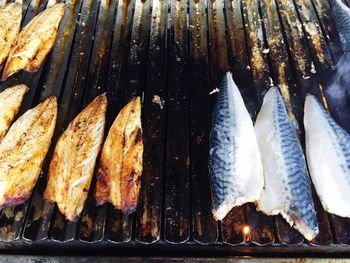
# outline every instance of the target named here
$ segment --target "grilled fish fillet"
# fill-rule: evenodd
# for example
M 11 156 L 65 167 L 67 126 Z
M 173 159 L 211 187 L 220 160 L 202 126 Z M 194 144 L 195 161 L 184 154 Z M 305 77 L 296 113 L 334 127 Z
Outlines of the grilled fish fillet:
M 16 39 L 19 33 L 22 16 L 22 5 L 19 3 L 10 3 L 1 8 L 0 9 L 0 61 L 0 65 L 2 65 L 9 54 L 10 50 Z
M 314 96 L 309 95 L 306 99 L 305 104 L 304 122 L 306 138 L 306 150 L 308 166 L 312 180 L 325 211 L 344 217 L 350 217 L 350 135 L 336 123 L 317 100 Z
M 258 209 L 268 215 L 274 215 L 281 214 L 289 224 L 298 230 L 306 239 L 311 240 L 317 235 L 319 231 L 312 196 L 310 179 L 308 173 L 305 159 L 296 129 L 289 117 L 283 100 L 277 87 L 272 87 L 266 94 L 264 98 L 262 107 L 258 115 L 255 125 L 256 134 L 263 162 L 265 183 L 263 194 L 258 201 Z
M 343 50 L 346 53 L 350 53 L 350 9 L 340 0 L 333 0 L 332 3 L 332 14 L 335 21 L 336 26 L 340 39 Z
M 28 87 L 25 85 L 19 85 L 8 88 L 0 93 L 0 143 L 4 137 L 17 113 L 20 108 L 23 98 L 25 94 L 28 90 Z
M 138 96 L 128 103 L 120 112 L 113 124 L 109 132 L 103 147 L 99 167 L 97 174 L 96 201 L 96 205 L 101 205 L 108 201 L 112 203 L 115 208 L 121 209 L 124 214 L 130 214 L 135 211 L 137 204 L 140 187 L 140 179 L 143 167 L 142 168 L 143 157 L 142 159 L 143 149 L 141 119 L 141 100 Z
M 245 106 L 239 91 L 232 78 L 231 74 L 227 73 L 222 81 L 219 93 L 212 117 L 212 126 L 209 145 L 209 173 L 211 182 L 213 198 L 213 215 L 216 220 L 222 220 L 231 209 L 235 206 L 239 206 L 247 202 L 254 202 L 259 198 L 263 188 L 264 181 L 262 163 L 254 129 L 251 118 Z
M 24 114 L 13 124 L 0 144 L 0 207 L 9 206 L 14 206 L 23 203 L 30 195 L 35 185 L 40 173 L 43 162 L 49 148 L 55 127 L 57 114 L 57 101 L 55 97 L 51 97 L 46 100 Z
M 65 10 L 65 4 L 59 3 L 47 9 L 32 19 L 28 24 L 20 33 L 17 38 L 17 40 L 11 49 L 4 70 L 2 77 L 3 81 L 7 79 L 8 77 L 22 69 L 30 72 L 34 72 L 38 70 L 43 62 L 47 54 L 49 53 L 53 46 L 57 35 L 58 27 Z
M 90 186 L 97 156 L 100 150 L 103 138 L 105 122 L 105 116 L 107 105 L 107 99 L 105 94 L 96 97 L 80 114 L 78 114 L 58 140 L 49 168 L 48 183 L 43 197 L 50 202 L 56 202 L 59 209 L 66 218 L 71 221 L 75 221 L 79 218 L 84 206 Z

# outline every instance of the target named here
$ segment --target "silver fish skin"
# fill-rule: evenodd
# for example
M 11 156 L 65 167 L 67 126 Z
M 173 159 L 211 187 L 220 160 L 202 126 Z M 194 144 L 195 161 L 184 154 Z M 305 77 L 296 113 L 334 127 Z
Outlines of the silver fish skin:
M 313 95 L 307 95 L 305 103 L 304 121 L 306 140 L 306 155 L 312 181 L 325 211 L 343 217 L 350 217 L 350 135 L 335 122 L 330 115 Z
M 278 87 L 272 87 L 266 94 L 255 124 L 255 130 L 262 158 L 264 170 L 265 187 L 261 196 L 257 203 L 257 209 L 268 215 L 276 215 L 281 214 L 289 224 L 298 230 L 306 239 L 311 240 L 316 237 L 319 232 L 316 214 L 312 197 L 311 182 L 308 173 L 305 159 L 296 129 L 291 119 L 289 119 L 285 104 L 279 91 Z
M 264 181 L 262 164 L 259 150 L 252 121 L 239 91 L 230 73 L 226 73 L 220 87 L 220 91 L 213 111 L 212 120 L 212 125 L 209 146 L 209 174 L 213 199 L 213 207 L 212 212 L 216 220 L 222 220 L 233 207 L 241 205 L 248 202 L 254 202 L 259 198 L 263 188 Z
M 346 53 L 350 53 L 350 9 L 340 0 L 333 0 L 332 3 L 332 13 L 336 26 L 340 39 L 343 50 Z

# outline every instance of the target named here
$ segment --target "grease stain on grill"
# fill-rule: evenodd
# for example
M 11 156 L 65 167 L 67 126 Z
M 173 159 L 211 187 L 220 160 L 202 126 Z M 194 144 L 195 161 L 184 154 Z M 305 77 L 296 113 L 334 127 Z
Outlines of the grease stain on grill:
M 12 245 L 21 237 L 28 242 L 47 239 L 62 242 L 62 247 L 95 241 L 97 246 L 121 250 L 127 247 L 137 250 L 139 243 L 154 244 L 156 248 L 172 249 L 167 243 L 188 245 L 195 250 L 206 244 L 227 254 L 235 252 L 250 254 L 257 252 L 258 246 L 266 246 L 266 251 L 302 251 L 307 253 L 321 245 L 328 251 L 346 251 L 337 244 L 350 245 L 348 220 L 325 214 L 315 194 L 315 203 L 321 234 L 314 240 L 306 244 L 304 238 L 280 217 L 267 217 L 256 211 L 254 204 L 234 208 L 220 224 L 213 220 L 210 209 L 211 200 L 207 169 L 207 150 L 212 102 L 216 99 L 208 94 L 218 85 L 223 73 L 230 65 L 253 119 L 258 109 L 256 101 L 268 87 L 270 78 L 281 85 L 285 100 L 290 100 L 289 111 L 296 112 L 296 118 L 301 118 L 303 97 L 308 92 L 317 94 L 320 74 L 326 71 L 333 55 L 339 50 L 337 35 L 331 32 L 334 25 L 324 12 L 330 3 L 323 0 L 234 1 L 230 0 L 191 1 L 131 0 L 101 0 L 100 4 L 90 0 L 67 0 L 68 6 L 56 46 L 41 71 L 33 75 L 22 73 L 1 84 L 1 88 L 19 81 L 30 84 L 31 92 L 23 105 L 22 112 L 44 97 L 53 94 L 60 96 L 60 111 L 56 138 L 84 104 L 97 94 L 107 91 L 110 104 L 107 120 L 111 122 L 124 102 L 132 95 L 144 93 L 143 116 L 143 131 L 145 146 L 144 166 L 138 208 L 135 214 L 126 217 L 109 205 L 95 207 L 93 195 L 94 181 L 80 223 L 68 223 L 52 204 L 46 203 L 41 196 L 46 181 L 47 165 L 30 202 L 22 206 L 4 209 L 0 217 L 0 239 Z M 28 21 L 37 12 L 44 9 L 47 1 L 32 1 L 33 5 L 23 21 Z M 155 94 L 167 105 L 152 101 Z M 264 16 L 275 21 L 270 25 L 264 20 Z M 221 244 L 242 245 L 236 249 Z M 264 13 L 263 3 L 271 3 L 267 7 Z M 275 39 L 280 40 L 281 46 L 274 43 Z M 266 36 L 262 33 L 263 24 Z M 68 242 L 74 240 L 81 243 Z

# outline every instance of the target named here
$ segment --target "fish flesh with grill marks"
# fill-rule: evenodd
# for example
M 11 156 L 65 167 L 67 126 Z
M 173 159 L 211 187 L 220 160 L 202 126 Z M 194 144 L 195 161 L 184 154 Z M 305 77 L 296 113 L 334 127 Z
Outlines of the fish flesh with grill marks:
M 25 94 L 28 90 L 28 87 L 25 85 L 18 85 L 6 89 L 2 92 L 0 94 L 0 142 L 1 142 L 11 125 L 16 115 L 19 110 Z
M 56 97 L 50 97 L 40 104 L 24 113 L 11 127 L 0 144 L 0 207 L 15 206 L 23 203 L 28 199 L 33 189 L 40 174 L 42 165 L 49 148 L 55 127 L 57 115 L 57 102 Z
M 213 215 L 216 220 L 222 220 L 233 207 L 241 205 L 248 202 L 254 202 L 259 198 L 263 188 L 264 181 L 262 163 L 258 146 L 252 121 L 239 91 L 232 78 L 231 73 L 226 73 L 222 82 L 216 103 L 212 115 L 212 126 L 210 135 L 209 150 L 209 174 L 213 199 Z
M 278 87 L 272 87 L 266 94 L 255 124 L 255 130 L 263 162 L 265 183 L 263 192 L 259 200 L 257 201 L 258 209 L 268 215 L 274 215 L 281 214 L 289 224 L 298 230 L 306 239 L 311 240 L 315 238 L 319 232 L 317 220 L 312 197 L 311 182 L 309 176 L 305 159 L 298 135 L 292 120 L 288 116 L 285 104 L 279 91 Z
M 308 95 L 305 102 L 304 117 L 304 122 L 306 138 L 306 152 L 308 165 L 313 183 L 325 211 L 343 217 L 350 217 L 350 134 L 340 127 L 314 96 Z
M 9 54 L 10 50 L 16 39 L 19 33 L 22 17 L 22 5 L 19 3 L 10 3 L 0 8 L 0 62 L 0 66 L 4 63 Z
M 101 205 L 108 201 L 112 203 L 115 208 L 122 210 L 123 214 L 127 215 L 132 213 L 136 210 L 139 192 L 141 184 L 141 176 L 143 168 L 143 148 L 141 118 L 141 98 L 137 97 L 133 99 L 121 110 L 110 129 L 102 150 L 99 168 L 97 173 L 96 198 L 96 204 Z
M 340 0 L 333 0 L 332 3 L 332 13 L 340 39 L 341 44 L 344 52 L 346 53 L 350 53 L 350 9 Z
M 49 7 L 44 11 L 39 14 L 30 21 L 19 34 L 16 41 L 10 51 L 2 76 L 3 81 L 18 71 L 23 69 L 30 72 L 34 72 L 38 70 L 43 62 L 46 56 L 51 50 L 55 42 L 59 25 L 65 10 L 65 3 L 60 3 L 50 7 Z
M 89 190 L 98 153 L 99 153 L 103 139 L 105 122 L 105 116 L 107 105 L 107 99 L 105 93 L 94 99 L 84 110 L 77 115 L 60 137 L 56 145 L 50 164 L 48 178 L 48 183 L 44 195 L 44 199 L 50 202 L 56 202 L 61 213 L 70 221 L 76 221 L 79 217 L 83 209 Z

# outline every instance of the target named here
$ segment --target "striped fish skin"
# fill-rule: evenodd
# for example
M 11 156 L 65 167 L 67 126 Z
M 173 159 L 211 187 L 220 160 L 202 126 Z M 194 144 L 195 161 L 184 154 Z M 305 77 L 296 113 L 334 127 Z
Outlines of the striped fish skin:
M 25 94 L 29 90 L 26 85 L 18 85 L 6 89 L 0 93 L 0 142 L 1 142 L 11 125 L 16 115 L 19 110 Z
M 333 0 L 332 3 L 332 14 L 335 21 L 336 26 L 340 39 L 343 50 L 346 54 L 350 52 L 350 9 L 340 0 Z
M 312 197 L 311 183 L 308 173 L 305 159 L 296 129 L 289 117 L 282 97 L 279 91 L 278 87 L 271 87 L 264 98 L 262 107 L 257 117 L 255 125 L 255 129 L 264 168 L 265 187 L 263 193 L 257 203 L 258 209 L 268 215 L 274 215 L 281 214 L 289 224 L 298 230 L 306 239 L 311 240 L 316 237 L 319 232 L 317 220 Z
M 50 97 L 32 109 L 26 112 L 13 124 L 0 144 L 0 207 L 19 205 L 26 201 L 29 197 L 33 189 L 40 174 L 42 165 L 50 145 L 56 124 L 57 112 L 57 101 L 56 97 Z
M 216 220 L 222 220 L 233 207 L 241 205 L 248 202 L 255 202 L 259 197 L 262 191 L 264 181 L 262 164 L 254 129 L 252 121 L 239 91 L 232 78 L 231 73 L 226 73 L 222 82 L 212 117 L 212 125 L 209 146 L 209 174 L 213 199 L 213 215 Z
M 309 95 L 306 99 L 305 104 L 304 122 L 306 138 L 306 152 L 308 165 L 311 177 L 317 193 L 324 208 L 328 212 L 343 217 L 350 217 L 350 135 L 335 122 L 330 115 L 318 101 L 314 96 Z
M 8 56 L 11 48 L 15 41 L 19 33 L 22 17 L 22 5 L 19 3 L 10 3 L 1 8 L 0 9 L 0 63 L 0 67 L 2 65 Z
M 94 99 L 85 109 L 78 114 L 61 135 L 57 143 L 50 163 L 47 187 L 44 193 L 44 200 L 51 202 L 56 202 L 61 213 L 70 221 L 77 221 L 83 209 L 89 191 L 92 178 L 97 157 L 101 147 L 104 133 L 105 119 L 105 115 L 107 107 L 107 98 L 104 93 Z

